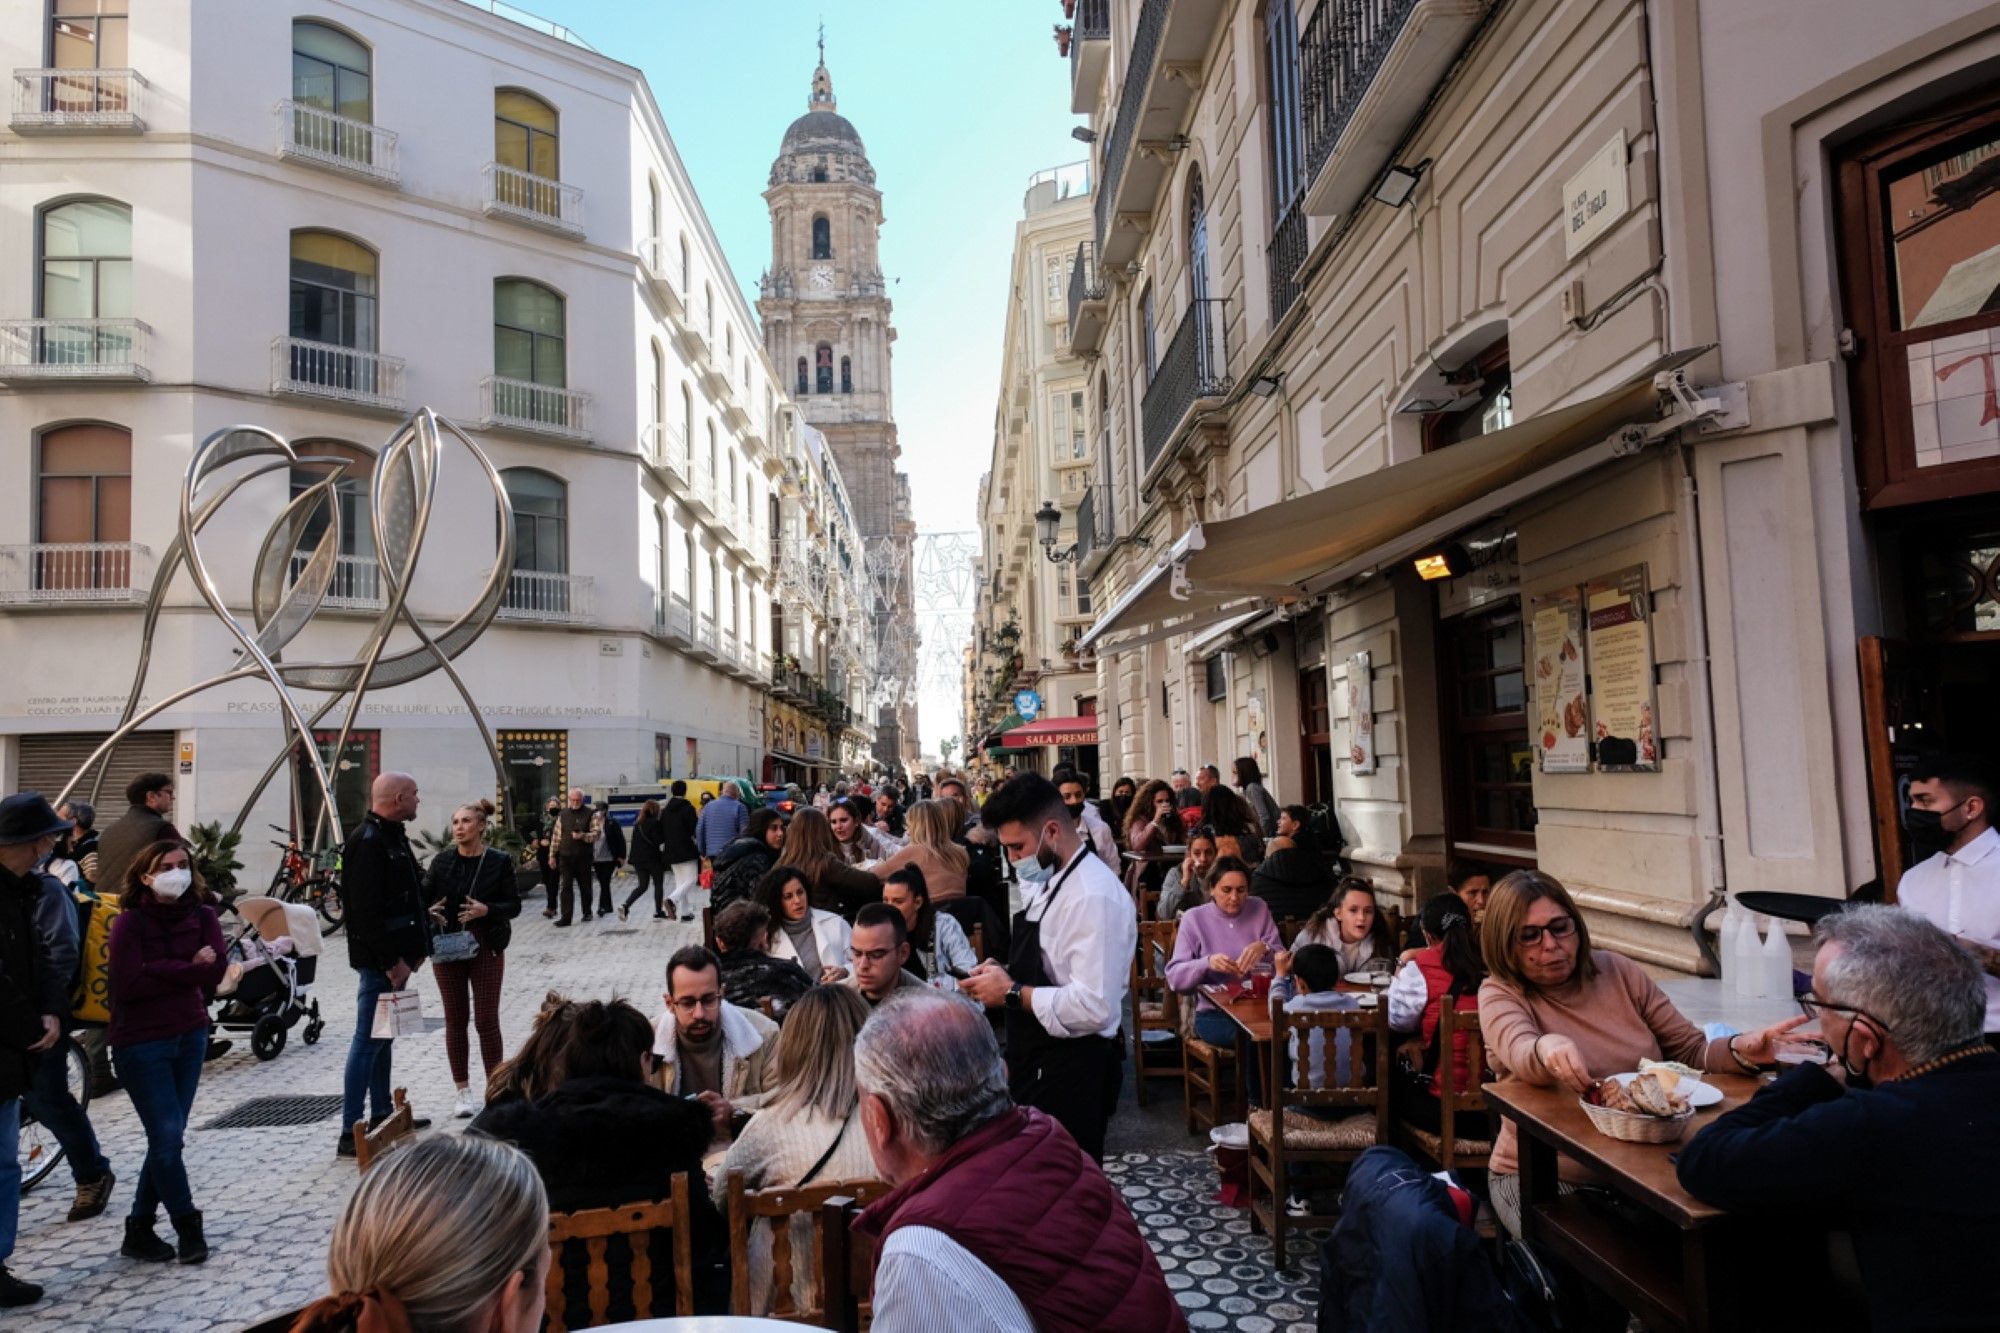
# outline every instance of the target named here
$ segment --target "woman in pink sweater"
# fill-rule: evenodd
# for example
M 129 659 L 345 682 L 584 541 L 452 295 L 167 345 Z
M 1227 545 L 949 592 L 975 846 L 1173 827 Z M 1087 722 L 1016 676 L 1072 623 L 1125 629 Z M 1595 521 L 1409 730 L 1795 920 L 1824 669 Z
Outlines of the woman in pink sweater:
M 1258 964 L 1283 947 L 1275 923 L 1262 899 L 1251 896 L 1249 867 L 1237 857 L 1221 857 L 1210 874 L 1210 900 L 1180 916 L 1173 957 L 1166 967 L 1166 982 L 1173 991 L 1197 995 L 1192 1025 L 1195 1036 L 1210 1044 L 1234 1048 L 1236 1026 L 1199 987 L 1242 979 Z M 1257 1071 L 1252 1065 L 1245 1085 L 1251 1101 L 1258 1101 Z
M 1561 882 L 1539 871 L 1519 870 L 1507 874 L 1491 891 L 1481 933 L 1482 952 L 1489 974 L 1478 995 L 1487 1058 L 1497 1076 L 1584 1093 L 1594 1081 L 1636 1069 L 1639 1059 L 1672 1060 L 1711 1072 L 1751 1074 L 1774 1060 L 1787 1032 L 1807 1020 L 1797 1016 L 1759 1032 L 1711 1040 L 1679 1012 L 1640 966 L 1619 954 L 1592 949 L 1585 920 Z M 1489 1183 L 1494 1209 L 1512 1234 L 1520 1235 L 1517 1144 L 1513 1123 L 1503 1119 L 1491 1159 Z M 1592 1178 L 1581 1164 L 1564 1157 L 1559 1166 L 1565 1191 Z

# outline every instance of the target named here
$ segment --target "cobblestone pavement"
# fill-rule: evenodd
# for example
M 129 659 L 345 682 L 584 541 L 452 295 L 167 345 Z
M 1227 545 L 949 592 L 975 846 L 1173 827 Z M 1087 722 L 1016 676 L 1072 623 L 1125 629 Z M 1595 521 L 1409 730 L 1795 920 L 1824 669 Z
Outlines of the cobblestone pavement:
M 74 1185 L 64 1165 L 23 1200 L 19 1243 L 10 1270 L 47 1288 L 45 1300 L 4 1320 L 8 1330 L 151 1329 L 231 1331 L 304 1304 L 325 1291 L 325 1250 L 332 1226 L 356 1179 L 353 1162 L 333 1156 L 338 1113 L 305 1127 L 217 1130 L 200 1127 L 252 1097 L 340 1093 L 344 1058 L 354 1022 L 355 976 L 346 964 L 344 936 L 329 940 L 314 990 L 329 1025 L 316 1046 L 303 1045 L 298 1027 L 277 1059 L 261 1063 L 250 1052 L 246 1034 L 228 1034 L 237 1046 L 206 1066 L 186 1141 L 186 1163 L 213 1253 L 201 1267 L 143 1264 L 116 1255 L 144 1148 L 143 1133 L 122 1091 L 92 1101 L 90 1114 L 119 1182 L 107 1213 L 86 1223 L 65 1223 Z M 1203 1202 L 1213 1187 L 1212 1169 L 1181 1131 L 1179 1102 L 1155 1093 L 1143 1109 L 1133 1108 L 1129 1087 L 1112 1129 L 1112 1169 L 1200 1327 L 1238 1326 L 1245 1297 L 1261 1307 L 1283 1295 L 1256 1327 L 1298 1327 L 1296 1315 L 1310 1313 L 1317 1268 L 1298 1247 L 1299 1275 L 1273 1279 L 1267 1240 L 1248 1238 L 1242 1213 Z M 629 924 L 610 919 L 560 930 L 541 916 L 538 893 L 519 922 L 508 954 L 501 1023 L 511 1053 L 549 988 L 589 997 L 624 996 L 650 1016 L 658 1008 L 664 963 L 673 950 L 696 940 L 694 924 L 654 922 L 642 901 Z M 393 1081 L 435 1125 L 424 1133 L 456 1132 L 442 1032 L 398 1040 Z M 419 980 L 428 1016 L 439 1015 L 436 989 L 425 972 Z M 1225 1245 L 1229 1253 L 1204 1259 L 1189 1251 L 1190 1242 Z M 474 1086 L 482 1082 L 476 1040 L 470 1035 Z M 621 899 L 633 881 L 623 876 L 613 889 Z

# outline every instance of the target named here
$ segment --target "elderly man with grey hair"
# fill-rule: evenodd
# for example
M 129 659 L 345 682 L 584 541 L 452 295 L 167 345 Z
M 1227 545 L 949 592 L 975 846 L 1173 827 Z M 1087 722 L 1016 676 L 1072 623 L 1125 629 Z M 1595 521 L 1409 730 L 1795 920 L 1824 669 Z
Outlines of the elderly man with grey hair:
M 855 1066 L 862 1126 L 878 1171 L 894 1189 L 863 1212 L 856 1228 L 876 1242 L 879 1256 L 873 1296 L 873 1328 L 879 1333 L 1031 1333 L 1039 1329 L 1083 1329 L 1161 1333 L 1186 1330 L 1185 1320 L 1129 1210 L 1096 1164 L 1055 1120 L 1039 1110 L 1014 1105 L 995 1036 L 981 1009 L 958 996 L 919 987 L 895 993 L 868 1019 L 855 1044 Z
M 2000 1249 L 2000 1111 L 2000 1056 L 1984 1040 L 1985 992 L 1980 968 L 1947 933 L 1910 911 L 1887 906 L 1857 906 L 1822 919 L 1811 992 L 1800 1003 L 1819 1018 L 1832 1061 L 1796 1067 L 1696 1136 L 1678 1156 L 1679 1181 L 1691 1194 L 1733 1213 L 1783 1217 L 1793 1232 L 1810 1235 L 1822 1218 L 1850 1231 L 1875 1330 L 1991 1328 L 1995 1310 L 1992 1280 L 1985 1266 Z M 1805 1296 L 1814 1283 L 1773 1257 L 1759 1264 L 1768 1286 Z M 1772 1284 L 1772 1273 L 1795 1275 Z

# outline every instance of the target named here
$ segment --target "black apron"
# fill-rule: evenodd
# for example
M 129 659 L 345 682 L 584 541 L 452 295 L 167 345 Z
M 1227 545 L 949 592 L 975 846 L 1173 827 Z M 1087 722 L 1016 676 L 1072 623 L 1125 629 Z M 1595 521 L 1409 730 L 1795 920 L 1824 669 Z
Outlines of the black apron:
M 1036 1107 L 1059 1121 L 1093 1159 L 1102 1160 L 1106 1124 L 1119 1089 L 1123 1041 L 1094 1034 L 1063 1039 L 1050 1034 L 1025 1003 L 1005 1011 L 1010 1091 L 1017 1103 Z M 1012 917 L 1012 932 L 1007 971 L 1013 982 L 1026 989 L 1055 985 L 1045 966 L 1040 941 L 1041 921 L 1029 919 L 1026 907 Z M 1079 863 L 1094 853 L 1087 841 L 1060 871 L 1042 903 L 1041 914 L 1044 919 Z

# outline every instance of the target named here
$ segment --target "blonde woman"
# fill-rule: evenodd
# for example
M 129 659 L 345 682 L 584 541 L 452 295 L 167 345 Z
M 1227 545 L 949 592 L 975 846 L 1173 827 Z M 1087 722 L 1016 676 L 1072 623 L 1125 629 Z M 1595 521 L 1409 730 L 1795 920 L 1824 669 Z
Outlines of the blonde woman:
M 966 897 L 969 860 L 966 850 L 954 841 L 955 828 L 954 808 L 941 800 L 919 801 L 907 813 L 908 844 L 872 868 L 885 883 L 894 871 L 913 865 L 922 871 L 929 890 L 930 901 L 935 904 Z
M 820 985 L 807 992 L 788 1011 L 775 1050 L 775 1086 L 764 1106 L 730 1147 L 714 1185 L 716 1203 L 726 1208 L 730 1173 L 741 1172 L 745 1189 L 790 1188 L 876 1177 L 876 1170 L 858 1117 L 853 1055 L 855 1039 L 871 1011 L 856 989 L 845 985 Z M 810 1214 L 799 1213 L 791 1219 L 791 1242 L 794 1259 L 793 1299 L 799 1309 L 812 1309 L 819 1299 L 811 1262 L 813 1228 Z M 750 1313 L 763 1316 L 772 1305 L 773 1242 L 769 1226 L 759 1226 L 750 1233 Z
M 363 1175 L 335 1227 L 328 1254 L 329 1295 L 306 1307 L 291 1333 L 531 1333 L 541 1328 L 549 1256 L 547 1195 L 530 1159 L 508 1144 L 470 1135 L 432 1137 L 392 1152 Z
M 494 803 L 484 799 L 457 807 L 449 823 L 453 845 L 436 854 L 428 866 L 423 886 L 430 922 L 433 969 L 444 1015 L 446 1056 L 457 1095 L 454 1115 L 468 1119 L 478 1111 L 469 1086 L 468 1020 L 477 1033 L 484 1075 L 490 1077 L 506 1055 L 499 1017 L 506 949 L 522 905 L 516 889 L 512 857 L 485 844 Z

